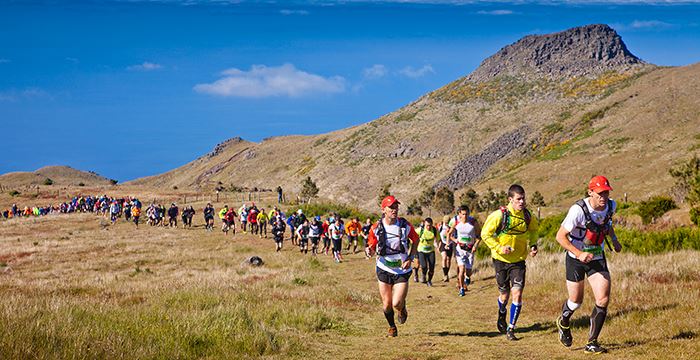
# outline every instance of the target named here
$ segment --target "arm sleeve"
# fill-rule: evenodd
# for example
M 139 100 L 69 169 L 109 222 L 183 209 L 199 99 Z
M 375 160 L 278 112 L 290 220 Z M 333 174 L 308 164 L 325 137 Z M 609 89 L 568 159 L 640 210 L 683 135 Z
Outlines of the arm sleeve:
M 494 237 L 496 230 L 502 219 L 502 214 L 500 210 L 496 210 L 489 215 L 486 220 L 482 228 L 481 235 L 482 240 L 490 249 L 495 250 L 499 244 L 499 243 L 496 237 Z

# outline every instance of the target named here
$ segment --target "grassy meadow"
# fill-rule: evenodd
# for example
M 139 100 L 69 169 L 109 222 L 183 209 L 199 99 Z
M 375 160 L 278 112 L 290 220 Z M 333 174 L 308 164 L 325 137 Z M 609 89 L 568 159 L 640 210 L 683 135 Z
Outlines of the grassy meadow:
M 113 226 L 94 214 L 75 214 L 0 221 L 0 359 L 225 359 L 256 358 L 355 359 L 582 358 L 592 303 L 589 288 L 582 308 L 574 316 L 574 346 L 569 350 L 557 343 L 555 321 L 565 297 L 563 253 L 543 253 L 529 261 L 523 311 L 518 324 L 519 342 L 509 342 L 494 328 L 497 291 L 489 261 L 480 259 L 471 289 L 464 298 L 457 297 L 454 282 L 442 283 L 438 274 L 433 288 L 411 282 L 408 299 L 409 320 L 399 327 L 399 338 L 385 338 L 387 327 L 381 311 L 373 260 L 365 260 L 361 254 L 347 255 L 344 264 L 334 264 L 330 256 L 302 255 L 287 242 L 282 253 L 275 253 L 273 241 L 244 234 L 224 236 L 221 232 L 205 233 L 199 212 L 193 229 L 172 229 L 119 222 Z M 609 315 L 600 340 L 611 352 L 603 357 L 619 359 L 663 358 L 670 359 L 700 359 L 699 301 L 700 259 L 697 251 L 687 250 L 649 256 L 626 253 L 608 255 L 614 281 Z M 263 267 L 249 267 L 245 261 L 254 254 L 266 261 Z

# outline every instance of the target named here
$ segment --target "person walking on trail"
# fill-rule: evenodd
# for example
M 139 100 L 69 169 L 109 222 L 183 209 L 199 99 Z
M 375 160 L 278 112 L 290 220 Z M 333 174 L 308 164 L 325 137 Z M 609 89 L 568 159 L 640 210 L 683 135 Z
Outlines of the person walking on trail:
M 499 292 L 498 303 L 497 328 L 499 332 L 505 333 L 508 340 L 514 341 L 519 340 L 515 334 L 515 327 L 522 308 L 522 295 L 525 284 L 526 267 L 525 262 L 528 255 L 537 256 L 537 238 L 538 222 L 536 218 L 532 216 L 526 206 L 525 191 L 522 186 L 513 183 L 508 190 L 508 205 L 493 212 L 487 217 L 481 232 L 481 237 L 484 243 L 490 248 Z M 511 298 L 510 321 L 506 323 L 507 312 L 506 307 L 509 297 Z
M 476 219 L 470 216 L 470 210 L 467 206 L 463 205 L 459 207 L 456 221 L 452 221 L 452 224 L 447 232 L 447 238 L 451 239 L 455 234 L 457 239 L 454 246 L 455 257 L 458 267 L 458 282 L 457 287 L 459 292 L 459 296 L 464 296 L 468 290 L 468 287 L 471 283 L 471 278 L 476 251 L 481 239 L 481 229 Z
M 349 252 L 351 245 L 353 248 L 353 254 L 357 253 L 358 238 L 360 234 L 362 229 L 362 225 L 360 224 L 359 219 L 356 217 L 351 219 L 350 223 L 346 227 L 346 232 L 348 241 L 347 250 Z
M 283 201 L 283 190 L 281 186 L 277 186 L 276 191 L 278 195 L 278 203 L 282 203 Z
M 449 282 L 449 274 L 453 253 L 453 249 L 455 245 L 454 241 L 452 241 L 452 237 L 448 235 L 450 228 L 449 222 L 451 217 L 449 215 L 445 215 L 442 220 L 442 221 L 438 226 L 438 231 L 440 235 L 440 241 L 438 249 L 441 255 L 441 261 L 443 273 L 443 282 Z
M 599 354 L 608 351 L 598 343 L 598 338 L 606 318 L 610 293 L 611 279 L 606 260 L 604 242 L 607 243 L 607 235 L 611 238 L 615 252 L 620 252 L 622 247 L 618 240 L 612 225 L 612 217 L 616 209 L 616 203 L 608 197 L 612 188 L 605 176 L 594 176 L 588 183 L 588 197 L 578 201 L 570 208 L 557 233 L 556 240 L 566 251 L 566 259 L 565 264 L 568 299 L 563 303 L 562 312 L 557 321 L 559 340 L 565 347 L 570 347 L 573 340 L 570 329 L 570 319 L 575 311 L 580 307 L 583 301 L 585 285 L 584 281 L 587 277 L 595 299 L 595 305 L 590 316 L 590 327 L 588 341 L 584 348 L 585 353 Z
M 240 219 L 241 223 L 241 229 L 244 234 L 247 232 L 248 211 L 248 209 L 245 203 L 243 203 L 243 204 L 239 210 Z
M 342 239 L 345 231 L 340 217 L 334 217 L 335 222 L 329 226 L 329 233 L 332 243 L 332 249 L 335 262 L 338 263 L 342 262 L 342 257 L 341 253 L 342 249 Z
M 141 213 L 141 207 L 134 206 L 132 210 L 132 214 L 133 222 L 137 229 L 139 226 L 139 221 Z
M 408 280 L 411 274 L 411 263 L 416 255 L 419 237 L 411 224 L 406 220 L 398 216 L 400 202 L 395 197 L 390 195 L 384 198 L 381 203 L 382 217 L 374 224 L 370 230 L 368 242 L 368 256 L 377 255 L 376 270 L 379 290 L 382 301 L 384 315 L 389 326 L 388 336 L 395 337 L 398 333 L 394 317 L 394 311 L 398 311 L 398 320 L 399 324 L 405 323 L 408 317 L 408 312 L 406 306 L 406 299 L 408 291 Z
M 286 222 L 289 227 L 291 232 L 291 236 L 290 240 L 291 240 L 293 246 L 296 246 L 296 239 L 297 235 L 296 232 L 297 214 L 293 213 L 287 218 Z
M 169 226 L 172 227 L 177 227 L 178 217 L 179 213 L 179 209 L 175 203 L 171 203 L 171 205 L 167 212 L 169 219 Z
M 432 286 L 432 279 L 434 275 L 435 265 L 435 251 L 439 237 L 437 230 L 433 225 L 433 219 L 429 217 L 423 221 L 423 225 L 419 232 L 419 240 L 417 250 L 418 257 L 422 274 L 422 278 L 421 282 L 430 287 Z
M 370 259 L 370 258 L 367 254 L 368 240 L 369 234 L 370 228 L 371 230 L 372 223 L 370 218 L 367 218 L 365 223 L 360 234 L 363 240 L 363 247 L 365 255 L 365 259 Z
M 235 224 L 235 220 L 237 216 L 233 208 L 230 208 L 226 213 L 223 220 L 224 222 L 225 230 L 225 234 L 227 234 L 229 230 L 232 230 L 234 237 L 236 233 Z
M 309 225 L 309 239 L 311 243 L 311 251 L 314 256 L 318 254 L 318 250 L 319 242 L 323 229 L 320 216 L 315 216 L 312 221 Z
M 329 255 L 328 254 L 330 247 L 331 242 L 329 229 L 331 224 L 330 220 L 327 216 L 326 220 L 323 221 L 322 226 L 322 237 L 323 247 L 322 251 L 325 255 Z
M 300 252 L 304 254 L 308 253 L 308 244 L 310 229 L 310 225 L 307 219 L 299 226 L 298 226 L 296 231 L 299 243 Z
M 284 238 L 285 226 L 285 222 L 283 218 L 278 214 L 275 219 L 272 223 L 271 231 L 276 245 L 276 251 L 278 252 L 282 250 L 282 247 Z
M 203 210 L 203 215 L 205 222 L 205 230 L 210 232 L 213 231 L 215 210 L 211 203 L 207 203 L 206 207 Z
M 267 237 L 267 225 L 269 217 L 268 216 L 264 208 L 262 208 L 256 218 L 258 225 L 259 236 L 260 238 Z
M 228 229 L 228 225 L 225 219 L 225 217 L 229 210 L 228 205 L 224 205 L 224 207 L 218 212 L 218 216 L 219 218 L 222 222 L 222 229 L 221 227 L 222 232 L 223 232 L 227 233 Z

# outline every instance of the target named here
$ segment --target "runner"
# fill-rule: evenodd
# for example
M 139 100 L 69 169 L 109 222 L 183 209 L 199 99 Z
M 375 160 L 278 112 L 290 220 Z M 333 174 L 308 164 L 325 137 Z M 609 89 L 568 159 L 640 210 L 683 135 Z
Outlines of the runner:
M 242 232 L 245 234 L 247 232 L 248 210 L 248 209 L 245 203 L 244 202 L 239 211 Z
M 611 236 L 615 252 L 620 252 L 622 248 L 615 234 L 612 224 L 612 217 L 616 209 L 616 203 L 609 198 L 609 193 L 612 189 L 607 179 L 602 176 L 595 176 L 589 181 L 588 190 L 588 197 L 578 201 L 571 207 L 556 236 L 557 240 L 566 251 L 566 284 L 568 296 L 562 307 L 562 313 L 557 321 L 560 342 L 567 347 L 571 346 L 573 340 L 570 329 L 570 319 L 573 314 L 582 304 L 585 286 L 584 279 L 587 277 L 595 299 L 595 304 L 590 319 L 590 327 L 588 341 L 583 352 L 596 354 L 608 351 L 599 345 L 598 338 L 606 317 L 610 293 L 611 279 L 606 260 L 603 243 L 607 241 L 606 236 Z
M 454 246 L 455 257 L 458 267 L 458 282 L 457 287 L 459 292 L 459 296 L 465 296 L 466 291 L 468 291 L 468 286 L 471 282 L 472 269 L 476 250 L 481 239 L 480 236 L 481 230 L 476 219 L 469 216 L 470 210 L 466 205 L 461 205 L 458 210 L 457 221 L 453 223 L 447 233 L 447 238 L 450 240 L 455 233 L 457 236 L 457 241 Z
M 342 249 L 342 240 L 344 232 L 344 227 L 340 218 L 341 217 L 334 217 L 335 222 L 329 226 L 329 233 L 332 243 L 332 249 L 335 262 L 338 263 L 342 262 L 342 257 L 341 253 Z
M 439 238 L 436 228 L 434 227 L 432 218 L 429 217 L 424 220 L 423 225 L 419 233 L 419 241 L 417 249 L 420 268 L 422 271 L 422 283 L 425 283 L 428 287 L 432 287 L 432 279 L 434 275 L 435 263 L 435 249 L 437 246 L 437 242 Z
M 309 238 L 310 228 L 308 220 L 305 220 L 296 230 L 299 243 L 300 252 L 304 254 L 308 253 L 308 242 Z
M 141 208 L 136 206 L 134 206 L 132 210 L 132 214 L 133 222 L 137 229 L 139 226 L 139 221 L 141 213 Z
M 167 212 L 169 219 L 169 226 L 172 227 L 177 227 L 177 221 L 179 213 L 179 209 L 175 203 L 171 203 L 171 205 Z
M 288 217 L 286 222 L 290 229 L 291 233 L 291 239 L 290 237 L 293 246 L 297 245 L 296 244 L 296 236 L 297 236 L 296 232 L 295 225 L 297 221 L 297 217 L 296 213 L 293 213 Z
M 211 203 L 207 203 L 206 207 L 203 210 L 203 214 L 205 222 L 205 230 L 210 232 L 213 231 L 215 210 Z
M 353 250 L 353 254 L 357 253 L 357 248 L 358 238 L 362 230 L 362 226 L 359 221 L 357 217 L 351 219 L 350 223 L 346 226 L 346 232 L 348 236 L 348 245 L 346 250 L 349 251 L 352 244 Z
M 384 198 L 381 203 L 383 215 L 371 228 L 369 235 L 368 255 L 372 256 L 377 253 L 376 271 L 380 296 L 381 294 L 384 315 L 389 325 L 388 336 L 393 337 L 397 336 L 397 329 L 394 319 L 394 309 L 398 310 L 398 321 L 401 325 L 407 320 L 408 314 L 406 307 L 406 298 L 408 290 L 408 282 L 411 272 L 411 263 L 416 254 L 418 241 L 418 235 L 411 224 L 403 218 L 397 217 L 400 203 L 395 197 L 390 195 Z
M 109 208 L 110 213 L 110 217 L 112 224 L 116 223 L 118 215 L 120 211 L 120 207 L 117 201 L 113 201 Z M 39 214 L 34 214 L 37 215 Z
M 249 225 L 250 225 L 250 230 L 253 235 L 257 235 L 258 233 L 258 228 L 257 219 L 258 211 L 255 205 L 253 204 L 249 211 L 247 216 Z
M 519 340 L 513 332 L 522 308 L 522 294 L 525 284 L 526 267 L 525 262 L 529 252 L 532 257 L 537 255 L 537 236 L 538 222 L 526 208 L 525 192 L 522 186 L 515 184 L 509 187 L 508 192 L 509 205 L 491 213 L 488 217 L 481 232 L 481 237 L 485 243 L 491 250 L 499 292 L 497 326 L 499 332 L 506 333 L 506 339 L 513 341 Z M 510 322 L 506 325 L 507 303 L 510 295 L 512 301 L 510 311 Z
M 230 208 L 226 213 L 223 220 L 225 224 L 226 228 L 225 233 L 226 235 L 230 229 L 234 232 L 233 233 L 234 237 L 236 233 L 235 224 L 235 220 L 237 216 L 233 208 Z
M 310 229 L 309 238 L 311 242 L 312 250 L 312 255 L 318 255 L 318 250 L 319 240 L 321 236 L 323 229 L 320 216 L 315 216 L 313 220 L 310 225 Z
M 362 235 L 363 240 L 363 244 L 365 256 L 365 259 L 370 259 L 370 258 L 367 254 L 368 240 L 369 234 L 370 228 L 371 230 L 372 223 L 370 218 L 367 218 L 365 224 L 362 228 L 361 237 Z
M 278 252 L 282 250 L 283 240 L 284 240 L 285 224 L 284 219 L 278 214 L 273 222 L 271 230 L 274 240 L 276 244 L 276 251 Z
M 443 278 L 443 282 L 449 282 L 449 271 L 451 266 L 451 262 L 453 253 L 453 249 L 455 245 L 448 233 L 450 229 L 449 222 L 451 217 L 449 215 L 445 215 L 441 223 L 439 224 L 438 229 L 440 234 L 440 238 L 439 251 L 441 255 L 442 261 Z
M 219 211 L 218 216 L 222 222 L 222 229 L 221 227 L 222 232 L 227 233 L 228 231 L 228 227 L 229 227 L 228 223 L 225 219 L 226 215 L 227 214 L 229 210 L 228 205 L 224 205 L 224 207 Z
M 330 242 L 331 244 L 329 229 L 331 223 L 329 217 L 327 217 L 325 221 L 322 224 L 322 235 L 323 247 L 322 252 L 326 255 L 328 255 L 328 252 L 330 248 Z
M 266 209 L 262 208 L 256 219 L 258 224 L 258 228 L 260 238 L 263 238 L 263 233 L 265 238 L 267 237 L 267 223 L 269 218 L 267 214 L 266 215 L 265 210 Z

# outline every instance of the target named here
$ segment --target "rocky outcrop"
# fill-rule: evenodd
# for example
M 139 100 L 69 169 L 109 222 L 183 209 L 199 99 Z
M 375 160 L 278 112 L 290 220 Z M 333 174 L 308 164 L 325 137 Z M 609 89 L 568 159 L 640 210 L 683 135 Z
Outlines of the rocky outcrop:
M 446 186 L 452 190 L 456 190 L 466 185 L 474 182 L 480 179 L 489 169 L 495 163 L 508 155 L 513 151 L 526 145 L 526 139 L 530 131 L 529 127 L 523 126 L 515 130 L 503 134 L 477 154 L 470 155 L 459 162 L 450 175 L 437 182 L 434 187 L 438 188 Z
M 244 140 L 240 137 L 234 137 L 220 143 L 216 145 L 212 151 L 206 155 L 207 158 L 211 158 L 220 154 L 229 146 L 242 142 Z
M 609 71 L 626 71 L 633 67 L 645 65 L 646 63 L 631 53 L 615 30 L 605 24 L 595 24 L 570 29 L 557 33 L 542 35 L 531 35 L 524 37 L 518 41 L 503 48 L 495 54 L 484 60 L 478 68 L 467 77 L 467 81 L 478 82 L 484 82 L 500 76 L 514 76 L 524 78 L 544 77 L 549 78 L 569 78 L 577 76 L 594 76 Z

